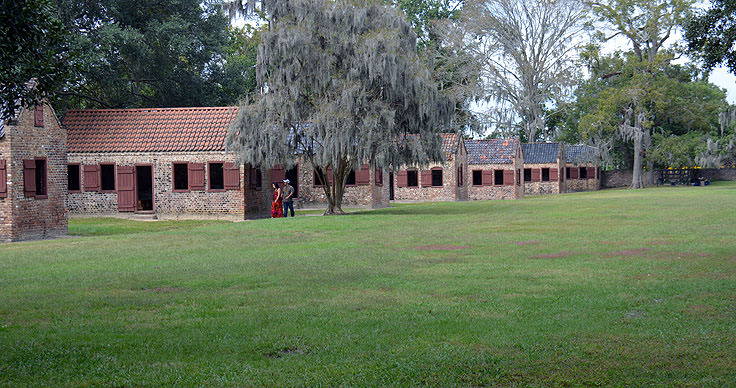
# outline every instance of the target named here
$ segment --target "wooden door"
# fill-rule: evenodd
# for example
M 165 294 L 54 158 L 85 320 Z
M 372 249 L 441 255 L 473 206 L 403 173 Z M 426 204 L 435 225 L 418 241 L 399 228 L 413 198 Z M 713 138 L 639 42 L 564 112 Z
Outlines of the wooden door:
M 136 210 L 135 188 L 135 170 L 133 166 L 118 166 L 117 172 L 118 186 L 118 210 L 121 212 L 132 212 Z

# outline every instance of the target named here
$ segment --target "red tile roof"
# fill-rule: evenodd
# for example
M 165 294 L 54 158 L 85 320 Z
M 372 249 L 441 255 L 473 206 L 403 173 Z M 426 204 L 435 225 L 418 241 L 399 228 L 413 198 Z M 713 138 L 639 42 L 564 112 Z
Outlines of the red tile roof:
M 138 109 L 71 110 L 65 115 L 63 123 L 68 133 L 68 152 L 166 152 L 189 151 L 223 151 L 225 147 L 225 138 L 230 124 L 237 115 L 238 107 L 225 107 L 160 108 Z
M 456 133 L 442 133 L 441 135 L 443 140 L 442 149 L 448 159 L 457 152 L 458 146 L 459 145 L 458 136 Z

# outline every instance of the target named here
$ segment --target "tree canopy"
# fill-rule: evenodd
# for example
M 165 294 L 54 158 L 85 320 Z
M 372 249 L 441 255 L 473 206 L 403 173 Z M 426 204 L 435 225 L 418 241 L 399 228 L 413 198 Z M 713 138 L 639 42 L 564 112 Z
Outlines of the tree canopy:
M 258 49 L 257 81 L 262 93 L 255 96 L 252 102 L 242 107 L 231 129 L 227 146 L 237 152 L 243 162 L 268 167 L 278 164 L 293 164 L 298 156 L 308 159 L 320 174 L 328 201 L 327 214 L 342 213 L 341 204 L 345 181 L 351 169 L 366 162 L 380 168 L 396 168 L 405 163 L 426 163 L 431 160 L 442 160 L 439 132 L 449 128 L 453 112 L 453 103 L 438 92 L 431 73 L 417 53 L 416 37 L 411 26 L 398 10 L 374 2 L 358 6 L 349 1 L 296 0 L 267 3 L 271 21 Z M 328 169 L 334 172 L 334 185 L 323 175 Z
M 729 0 L 711 0 L 709 9 L 699 12 L 686 23 L 685 36 L 691 53 L 702 60 L 706 69 L 710 69 L 721 64 L 727 65 L 732 72 L 736 73 L 736 2 Z
M 27 106 L 35 103 L 42 97 L 51 95 L 69 78 L 69 54 L 66 43 L 67 39 L 66 33 L 58 17 L 52 0 L 5 0 L 0 3 L 0 76 L 0 121 L 12 115 L 23 105 Z M 35 87 L 30 88 L 26 85 L 32 78 L 37 80 Z
M 61 92 L 57 104 L 62 111 L 66 108 L 93 108 L 199 106 L 234 104 L 240 95 L 247 94 L 255 86 L 253 77 L 248 75 L 255 61 L 255 44 L 248 44 L 249 36 L 231 27 L 219 4 L 197 0 L 162 1 L 158 0 L 56 0 L 64 29 L 70 32 L 70 47 L 77 55 L 77 76 L 69 80 Z

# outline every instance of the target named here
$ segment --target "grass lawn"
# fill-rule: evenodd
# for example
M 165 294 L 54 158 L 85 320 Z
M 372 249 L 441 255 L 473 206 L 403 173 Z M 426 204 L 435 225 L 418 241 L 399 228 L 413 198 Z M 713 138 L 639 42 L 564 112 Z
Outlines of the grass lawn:
M 272 387 L 277 386 L 592 387 L 736 387 L 736 183 L 718 183 L 707 187 L 668 187 L 635 191 L 617 190 L 531 198 L 515 201 L 410 204 L 338 217 L 310 217 L 242 222 L 143 222 L 101 219 L 71 219 L 70 232 L 84 237 L 0 245 L 0 387 Z

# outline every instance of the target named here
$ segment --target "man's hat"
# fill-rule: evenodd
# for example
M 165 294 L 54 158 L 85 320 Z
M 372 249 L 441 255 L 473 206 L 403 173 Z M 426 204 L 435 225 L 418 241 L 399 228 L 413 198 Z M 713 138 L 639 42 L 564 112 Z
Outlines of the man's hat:
M 286 183 L 290 183 L 290 180 L 288 179 L 284 179 L 283 182 Z

